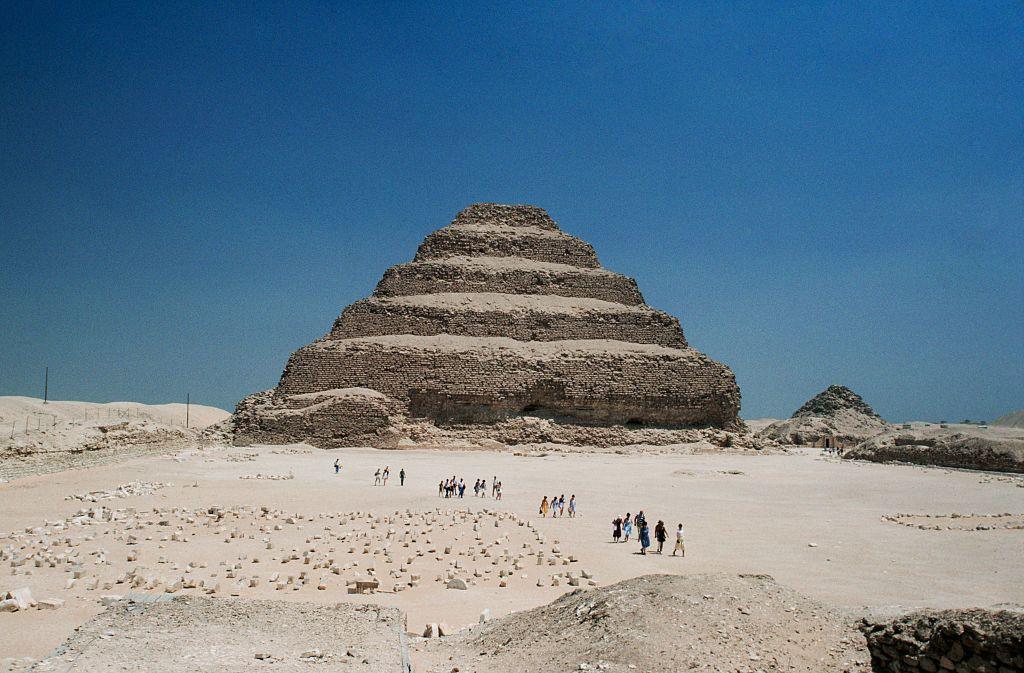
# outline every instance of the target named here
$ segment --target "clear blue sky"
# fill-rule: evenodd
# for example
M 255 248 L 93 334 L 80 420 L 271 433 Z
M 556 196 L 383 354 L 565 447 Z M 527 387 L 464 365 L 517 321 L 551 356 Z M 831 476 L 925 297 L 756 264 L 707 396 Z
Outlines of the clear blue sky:
M 928 2 L 916 3 L 551 3 L 462 3 L 416 8 L 410 3 L 5 3 L 0 39 L 0 394 L 41 395 L 43 365 L 51 367 L 51 395 L 60 399 L 166 401 L 191 399 L 228 408 L 244 394 L 274 386 L 290 352 L 325 332 L 344 305 L 368 295 L 386 267 L 409 260 L 421 239 L 474 200 L 545 206 L 566 230 L 592 242 L 606 267 L 637 277 L 649 304 L 679 316 L 692 344 L 733 367 L 742 388 L 744 417 L 785 416 L 829 383 L 848 384 L 891 420 L 990 418 L 1024 406 L 1024 9 L 1020 2 Z

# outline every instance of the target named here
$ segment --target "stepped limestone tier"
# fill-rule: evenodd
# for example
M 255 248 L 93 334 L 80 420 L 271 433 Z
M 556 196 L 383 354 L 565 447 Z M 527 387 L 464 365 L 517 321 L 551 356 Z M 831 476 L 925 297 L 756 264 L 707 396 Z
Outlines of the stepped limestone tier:
M 681 440 L 671 430 L 738 427 L 739 391 L 731 370 L 688 346 L 677 318 L 647 306 L 633 279 L 602 269 L 591 245 L 561 231 L 544 210 L 531 206 L 475 204 L 460 212 L 451 224 L 427 236 L 412 261 L 387 270 L 372 296 L 345 308 L 327 335 L 293 353 L 276 388 L 240 401 L 233 418 L 236 443 L 305 441 L 323 447 L 363 445 L 389 447 L 413 444 L 426 426 L 469 438 L 508 437 L 508 424 L 542 419 L 529 427 L 557 427 L 558 441 L 587 442 L 598 436 L 605 446 L 611 437 L 624 444 L 648 441 L 654 428 L 661 443 Z M 545 441 L 544 430 L 533 439 Z

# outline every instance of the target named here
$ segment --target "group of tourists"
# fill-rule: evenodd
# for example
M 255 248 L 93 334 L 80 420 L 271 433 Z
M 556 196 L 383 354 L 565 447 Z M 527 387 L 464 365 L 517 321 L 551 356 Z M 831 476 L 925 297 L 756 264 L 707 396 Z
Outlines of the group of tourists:
M 374 485 L 381 485 L 386 486 L 390 475 L 390 467 L 386 465 L 383 469 L 377 468 L 374 474 Z M 404 482 L 406 475 L 404 468 L 400 468 L 399 475 L 400 485 L 404 486 Z
M 617 543 L 621 541 L 628 543 L 635 529 L 641 549 L 640 554 L 646 555 L 651 543 L 650 531 L 646 517 L 642 509 L 634 516 L 627 512 L 624 517 L 617 517 L 612 521 L 613 529 L 613 542 Z M 669 534 L 663 521 L 658 520 L 655 526 L 654 535 L 657 545 L 657 554 L 663 553 L 663 548 Z M 672 553 L 674 557 L 678 551 L 681 556 L 685 556 L 684 534 L 683 523 L 679 523 L 675 533 L 675 545 Z
M 543 496 L 539 509 L 539 512 L 545 519 L 550 511 L 552 518 L 561 517 L 565 515 L 566 507 L 566 500 L 564 494 L 557 496 L 552 496 L 550 501 L 547 496 Z M 575 495 L 571 495 L 568 504 L 568 516 L 575 519 L 576 513 L 576 504 Z
M 449 479 L 442 480 L 439 484 L 439 497 L 450 498 L 464 498 L 467 486 L 464 479 L 453 476 Z M 474 497 L 487 497 L 487 492 L 488 488 L 486 479 L 480 478 L 475 481 L 473 488 L 473 493 Z M 490 493 L 495 500 L 502 500 L 502 484 L 495 475 L 492 479 Z

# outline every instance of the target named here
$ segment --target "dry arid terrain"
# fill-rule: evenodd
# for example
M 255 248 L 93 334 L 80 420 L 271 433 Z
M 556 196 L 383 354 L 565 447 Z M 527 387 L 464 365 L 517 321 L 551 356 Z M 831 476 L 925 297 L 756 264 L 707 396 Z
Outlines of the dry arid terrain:
M 0 485 L 0 548 L 4 555 L 0 592 L 29 587 L 36 601 L 64 600 L 57 609 L 0 613 L 0 658 L 45 658 L 80 626 L 104 611 L 103 597 L 142 593 L 274 600 L 331 605 L 346 601 L 397 607 L 405 612 L 415 670 L 450 672 L 482 636 L 468 631 L 452 639 L 449 651 L 418 638 L 430 623 L 452 632 L 478 622 L 484 609 L 494 618 L 545 606 L 570 591 L 592 591 L 644 575 L 716 575 L 708 581 L 721 589 L 742 575 L 772 575 L 771 589 L 759 599 L 769 613 L 799 594 L 801 610 L 835 610 L 846 617 L 918 607 L 961 607 L 1024 603 L 1023 481 L 1015 475 L 830 459 L 814 448 L 768 454 L 720 452 L 644 454 L 572 453 L 515 455 L 511 452 L 351 449 L 332 451 L 301 446 L 195 446 L 164 456 L 150 456 L 17 479 Z M 645 621 L 671 615 L 688 630 L 706 628 L 686 642 L 710 643 L 723 634 L 749 626 L 738 602 L 735 621 L 711 606 L 689 606 L 683 596 L 716 594 L 693 585 L 666 585 L 664 595 L 634 605 Z M 643 509 L 650 523 L 685 524 L 686 558 L 652 554 L 641 556 L 637 544 L 611 543 L 611 519 Z M 850 670 L 863 670 L 866 653 L 856 653 L 857 635 L 844 620 L 822 652 Z M 561 645 L 553 671 L 601 664 L 610 670 L 627 670 L 627 662 L 604 651 L 572 663 Z M 578 498 L 578 517 L 540 518 L 539 499 L 565 493 Z M 731 651 L 728 655 L 802 662 L 794 644 L 766 633 L 764 643 L 779 642 L 768 654 Z M 497 476 L 503 485 L 503 500 L 472 497 L 472 482 Z M 438 498 L 438 483 L 455 474 L 469 482 L 464 499 Z M 377 594 L 349 594 L 349 582 L 378 579 Z M 489 670 L 513 670 L 517 658 L 501 655 Z M 391 467 L 388 485 L 374 486 L 374 470 Z M 487 628 L 508 628 L 510 638 L 522 624 L 500 622 Z M 751 670 L 786 670 L 748 659 Z M 467 589 L 449 588 L 449 577 L 463 580 Z M 722 589 L 722 596 L 747 596 L 738 589 Z M 276 653 L 282 660 L 302 654 L 297 651 Z M 398 471 L 407 472 L 406 485 L 399 485 Z

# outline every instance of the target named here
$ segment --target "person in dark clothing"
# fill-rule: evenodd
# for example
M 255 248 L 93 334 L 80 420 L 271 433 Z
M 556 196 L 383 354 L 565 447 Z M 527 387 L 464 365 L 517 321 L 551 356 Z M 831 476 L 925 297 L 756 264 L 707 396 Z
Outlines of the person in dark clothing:
M 655 530 L 655 538 L 658 544 L 658 554 L 662 553 L 664 544 L 667 538 L 667 531 L 663 521 L 659 520 L 656 525 Z

